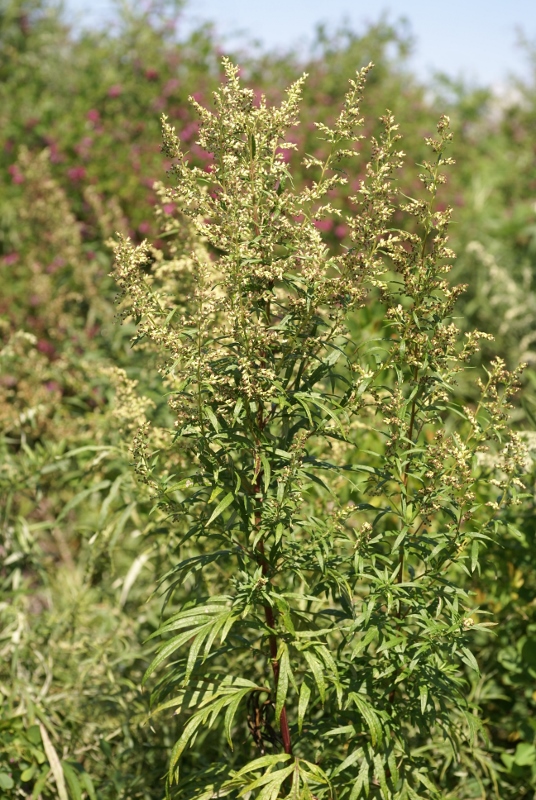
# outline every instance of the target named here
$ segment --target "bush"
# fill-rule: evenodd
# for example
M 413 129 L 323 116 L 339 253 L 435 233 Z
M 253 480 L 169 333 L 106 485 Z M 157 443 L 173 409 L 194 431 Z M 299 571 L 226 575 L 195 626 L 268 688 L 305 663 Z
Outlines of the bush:
M 371 157 L 358 193 L 350 198 L 356 211 L 344 217 L 352 246 L 333 256 L 323 242 L 319 221 L 334 218 L 329 196 L 347 181 L 338 164 L 358 155 L 361 97 L 368 67 L 356 75 L 334 126 L 317 125 L 327 158 L 304 157 L 304 166 L 313 174 L 306 188 L 295 190 L 284 153 L 294 148 L 287 131 L 297 125 L 303 77 L 289 89 L 281 106 L 273 108 L 239 83 L 237 67 L 224 60 L 227 82 L 216 94 L 214 112 L 194 103 L 201 120 L 198 145 L 214 156 L 210 173 L 188 164 L 176 134 L 164 117 L 164 148 L 177 179 L 167 197 L 190 222 L 200 242 L 189 260 L 195 283 L 189 297 L 180 301 L 158 279 L 169 270 L 148 271 L 150 248 L 122 239 L 115 252 L 124 315 L 138 321 L 137 341 L 150 340 L 159 356 L 174 421 L 167 448 L 155 448 L 144 424 L 133 442 L 138 472 L 156 493 L 170 524 L 170 568 L 160 579 L 169 600 L 180 589 L 185 600 L 157 631 L 165 639 L 146 674 L 146 680 L 172 656 L 155 689 L 155 715 L 173 707 L 182 719 L 182 731 L 171 752 L 168 783 L 179 782 L 179 796 L 332 797 L 473 797 L 477 787 L 496 787 L 499 773 L 485 750 L 486 737 L 476 703 L 468 702 L 463 666 L 479 672 L 469 641 L 492 623 L 478 617 L 468 590 L 483 547 L 500 536 L 502 509 L 517 504 L 527 454 L 518 435 L 507 430 L 507 409 L 518 380 L 498 358 L 479 384 L 480 400 L 474 409 L 456 401 L 455 383 L 485 334 L 471 333 L 462 345 L 451 315 L 459 293 L 445 279 L 453 253 L 446 246 L 451 210 L 436 207 L 449 136 L 449 118 L 441 118 L 420 178 L 429 200 L 405 199 L 398 207 L 415 221 L 404 230 L 393 226 L 397 191 L 394 175 L 404 159 L 392 114 L 383 116 L 383 136 L 370 142 Z M 203 758 L 180 767 L 186 749 L 202 744 Z

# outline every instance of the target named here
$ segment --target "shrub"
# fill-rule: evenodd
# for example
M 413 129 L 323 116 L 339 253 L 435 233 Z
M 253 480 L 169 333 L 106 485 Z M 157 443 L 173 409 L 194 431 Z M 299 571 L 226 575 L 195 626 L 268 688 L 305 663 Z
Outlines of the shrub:
M 381 136 L 370 140 L 371 157 L 348 214 L 336 213 L 329 199 L 348 179 L 340 164 L 357 156 L 361 141 L 360 103 L 368 67 L 356 74 L 335 123 L 316 125 L 326 157 L 305 156 L 303 162 L 311 178 L 297 190 L 283 154 L 295 148 L 287 132 L 297 124 L 303 77 L 289 89 L 281 105 L 273 108 L 239 83 L 237 67 L 224 60 L 227 82 L 215 95 L 213 112 L 193 101 L 201 122 L 197 145 L 214 156 L 210 173 L 188 163 L 173 129 L 164 118 L 164 147 L 177 182 L 167 189 L 189 247 L 181 261 L 151 269 L 151 249 L 122 238 L 116 248 L 116 272 L 125 316 L 138 321 L 138 338 L 157 352 L 175 422 L 166 444 L 157 445 L 146 422 L 132 442 L 138 472 L 152 488 L 169 522 L 169 567 L 159 581 L 170 603 L 181 589 L 182 605 L 157 631 L 165 639 L 145 676 L 148 681 L 164 665 L 154 690 L 155 715 L 175 709 L 183 728 L 171 752 L 167 786 L 190 798 L 248 795 L 260 798 L 473 797 L 497 785 L 497 770 L 488 753 L 478 706 L 467 699 L 467 670 L 478 671 L 470 640 L 492 624 L 479 614 L 469 589 L 484 546 L 500 537 L 502 509 L 518 503 L 526 454 L 519 437 L 507 428 L 508 407 L 519 378 L 496 359 L 478 383 L 480 398 L 472 407 L 457 402 L 455 387 L 484 334 L 470 333 L 463 344 L 450 315 L 462 288 L 452 288 L 446 278 L 453 254 L 446 245 L 451 209 L 440 210 L 438 200 L 450 137 L 448 117 L 441 117 L 419 177 L 427 200 L 412 200 L 398 192 L 395 176 L 404 159 L 392 114 L 383 115 Z M 336 218 L 348 226 L 350 246 L 331 253 L 322 239 L 323 220 Z M 193 284 L 188 296 L 177 296 L 167 278 L 185 269 Z M 413 221 L 403 230 L 393 222 L 397 209 Z

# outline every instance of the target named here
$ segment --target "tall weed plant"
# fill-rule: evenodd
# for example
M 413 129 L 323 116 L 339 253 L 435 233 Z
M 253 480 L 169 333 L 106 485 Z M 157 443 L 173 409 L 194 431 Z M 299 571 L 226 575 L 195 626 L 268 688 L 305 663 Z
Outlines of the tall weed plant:
M 9 0 L 0 7 L 1 88 L 0 197 L 0 428 L 0 788 L 7 797 L 40 797 L 161 798 L 164 765 L 186 717 L 162 713 L 140 728 L 148 698 L 137 687 L 156 647 L 159 597 L 144 602 L 167 565 L 200 554 L 195 537 L 174 552 L 184 526 L 169 523 L 167 505 L 152 514 L 149 494 L 134 487 L 125 449 L 151 398 L 148 451 L 161 450 L 159 472 L 185 469 L 182 448 L 165 446 L 170 415 L 146 340 L 136 353 L 127 345 L 134 326 L 115 327 L 108 241 L 114 230 L 153 240 L 143 272 L 177 317 L 188 309 L 194 274 L 190 253 L 207 247 L 155 181 L 163 167 L 158 144 L 158 112 L 168 113 L 192 164 L 211 170 L 211 154 L 197 145 L 196 111 L 185 104 L 189 93 L 205 106 L 220 78 L 217 35 L 208 25 L 176 40 L 177 5 L 123 6 L 113 30 L 76 30 L 49 0 Z M 534 423 L 534 192 L 533 177 L 534 79 L 530 77 L 508 96 L 444 80 L 422 84 L 408 69 L 411 34 L 402 24 L 381 21 L 360 31 L 322 29 L 306 54 L 241 52 L 244 79 L 276 105 L 282 99 L 281 87 L 305 69 L 311 75 L 303 87 L 299 124 L 286 137 L 297 148 L 282 151 L 297 193 L 311 180 L 302 153 L 326 159 L 330 143 L 317 137 L 313 119 L 332 127 L 354 68 L 375 61 L 361 108 L 364 123 L 359 160 L 344 157 L 337 165 L 349 181 L 328 197 L 336 212 L 316 221 L 317 229 L 333 255 L 352 245 L 345 220 L 363 181 L 372 139 L 380 136 L 382 109 L 391 108 L 404 133 L 405 167 L 396 170 L 398 192 L 423 200 L 428 195 L 412 163 L 425 160 L 423 136 L 431 136 L 439 107 L 451 115 L 454 140 L 448 147 L 457 162 L 434 207 L 455 206 L 450 245 L 459 254 L 449 280 L 470 284 L 459 297 L 453 315 L 464 332 L 476 327 L 494 335 L 473 358 L 472 368 L 500 354 L 510 366 L 530 362 L 508 424 Z M 473 592 L 471 619 L 497 622 L 493 630 L 475 630 L 469 643 L 482 672 L 461 664 L 468 700 L 477 704 L 490 741 L 485 750 L 498 786 L 481 772 L 482 787 L 462 763 L 451 796 L 531 798 L 536 784 L 534 546 L 534 493 L 520 505 L 501 506 L 499 531 L 479 558 L 480 571 L 458 573 L 459 586 Z M 223 753 L 216 733 L 200 728 L 195 743 L 180 757 L 183 776 L 212 765 Z M 378 335 L 386 310 L 373 291 L 350 327 L 355 341 Z M 474 369 L 460 371 L 444 425 L 450 431 L 459 403 L 475 408 L 479 401 Z M 166 613 L 173 614 L 196 589 L 189 577 L 170 600 Z M 416 233 L 418 220 L 397 207 L 393 224 Z M 524 434 L 533 464 L 525 483 L 534 486 L 534 435 Z M 204 568 L 213 592 L 221 573 Z M 51 746 L 45 748 L 40 721 Z
M 164 148 L 176 180 L 163 191 L 176 212 L 167 234 L 178 237 L 173 259 L 156 258 L 153 248 L 121 238 L 116 248 L 116 273 L 123 317 L 137 321 L 136 345 L 158 362 L 174 423 L 169 430 L 142 422 L 132 444 L 136 468 L 167 520 L 169 557 L 158 581 L 171 610 L 155 635 L 163 641 L 144 678 L 153 688 L 154 716 L 178 714 L 181 730 L 171 751 L 166 790 L 172 796 L 202 800 L 217 797 L 395 799 L 492 797 L 498 791 L 499 771 L 486 744 L 485 726 L 470 693 L 471 677 L 480 671 L 471 646 L 477 636 L 488 636 L 494 620 L 479 612 L 472 588 L 487 545 L 501 539 L 501 514 L 519 504 L 528 452 L 508 423 L 509 403 L 518 386 L 519 370 L 509 374 L 499 358 L 479 378 L 469 369 L 483 335 L 473 331 L 462 338 L 451 316 L 462 287 L 452 287 L 447 278 L 454 255 L 447 245 L 451 210 L 439 203 L 450 138 L 448 117 L 441 117 L 418 176 L 422 191 L 414 200 L 397 189 L 397 174 L 404 162 L 397 125 L 389 110 L 381 119 L 381 134 L 368 140 L 369 157 L 347 213 L 336 209 L 337 193 L 349 183 L 352 164 L 364 147 L 360 106 L 369 65 L 351 80 L 340 114 L 331 125 L 316 124 L 325 156 L 301 155 L 309 180 L 296 188 L 287 154 L 296 149 L 291 132 L 298 126 L 303 77 L 290 87 L 281 105 L 273 106 L 240 83 L 236 66 L 224 59 L 225 83 L 215 94 L 212 111 L 193 100 L 200 122 L 197 146 L 213 156 L 207 169 L 190 164 L 176 133 L 164 117 Z M 348 245 L 329 250 L 323 237 L 324 220 L 346 225 Z M 457 401 L 456 385 L 473 374 L 479 400 L 469 406 Z

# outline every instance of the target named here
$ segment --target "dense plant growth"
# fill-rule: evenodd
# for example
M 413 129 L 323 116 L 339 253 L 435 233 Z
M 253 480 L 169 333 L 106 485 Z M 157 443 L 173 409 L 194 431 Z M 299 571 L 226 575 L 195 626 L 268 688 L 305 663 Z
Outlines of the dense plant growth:
M 388 111 L 354 202 L 355 214 L 344 217 L 352 247 L 332 256 L 314 222 L 333 216 L 328 194 L 348 181 L 339 163 L 358 155 L 361 98 L 367 67 L 352 81 L 341 112 L 332 127 L 316 126 L 330 153 L 325 160 L 304 157 L 313 179 L 302 191 L 295 191 L 284 157 L 290 129 L 298 124 L 302 79 L 291 87 L 282 106 L 273 108 L 240 85 L 235 67 L 225 61 L 227 84 L 216 94 L 214 113 L 196 104 L 201 120 L 198 143 L 214 156 L 210 174 L 188 164 L 174 130 L 164 123 L 164 147 L 178 180 L 168 195 L 189 219 L 209 252 L 193 254 L 194 289 L 179 305 L 146 274 L 147 245 L 134 249 L 127 239 L 117 248 L 118 274 L 125 311 L 139 320 L 138 336 L 150 338 L 164 358 L 161 367 L 176 420 L 174 441 L 184 463 L 172 470 L 167 450 L 152 455 L 140 430 L 135 444 L 139 472 L 154 485 L 180 536 L 179 560 L 163 578 L 168 595 L 187 585 L 186 603 L 157 631 L 166 638 L 145 676 L 174 655 L 156 690 L 160 710 L 174 707 L 183 719 L 183 731 L 172 751 L 169 778 L 180 782 L 180 757 L 202 731 L 205 747 L 215 747 L 213 767 L 186 771 L 183 793 L 191 798 L 252 793 L 259 797 L 415 797 L 466 792 L 456 775 L 461 761 L 478 782 L 496 780 L 479 740 L 479 710 L 466 702 L 459 661 L 478 671 L 469 638 L 490 623 L 475 622 L 463 575 L 479 568 L 479 548 L 499 533 L 498 512 L 516 500 L 526 455 L 517 436 L 506 431 L 506 413 L 516 382 L 499 359 L 492 365 L 475 409 L 455 404 L 453 388 L 464 363 L 474 354 L 480 334 L 469 334 L 463 346 L 450 316 L 459 291 L 445 281 L 453 254 L 446 246 L 450 209 L 437 211 L 437 195 L 444 178 L 449 120 L 442 116 L 420 179 L 429 195 L 427 202 L 405 198 L 401 209 L 416 218 L 416 233 L 392 227 L 397 193 L 394 173 L 403 165 L 396 123 Z M 372 299 L 384 310 L 372 331 L 364 309 Z M 234 754 L 217 760 L 224 733 Z
M 272 597 L 277 650 L 288 646 L 290 674 L 285 700 L 293 750 L 299 758 L 316 764 L 315 734 L 321 737 L 325 772 L 362 747 L 363 753 L 330 781 L 351 784 L 359 762 L 377 794 L 381 759 L 389 755 L 357 707 L 339 708 L 334 672 L 313 647 L 325 644 L 338 665 L 344 707 L 350 678 L 347 627 L 366 599 L 349 591 L 360 574 L 379 604 L 361 629 L 412 633 L 413 581 L 430 593 L 432 574 L 418 572 L 426 543 L 406 537 L 402 585 L 375 577 L 400 532 L 401 497 L 416 493 L 423 503 L 432 478 L 418 491 L 410 472 L 424 455 L 390 434 L 397 418 L 407 435 L 412 406 L 394 406 L 391 423 L 378 411 L 397 386 L 405 398 L 417 387 L 414 431 L 431 459 L 439 430 L 466 437 L 472 425 L 457 413 L 478 408 L 477 376 L 487 382 L 484 371 L 439 364 L 450 388 L 444 409 L 423 406 L 432 387 L 408 371 L 409 357 L 423 355 L 423 340 L 401 354 L 399 343 L 419 324 L 435 344 L 441 319 L 408 316 L 430 196 L 412 164 L 428 159 L 422 137 L 435 138 L 432 120 L 447 110 L 455 136 L 449 148 L 457 163 L 439 192 L 431 221 L 439 225 L 449 203 L 456 208 L 449 244 L 458 254 L 453 273 L 436 275 L 449 292 L 458 280 L 469 285 L 466 294 L 435 295 L 440 311 L 467 331 L 479 327 L 495 336 L 470 358 L 474 369 L 499 354 L 514 370 L 521 360 L 529 362 L 500 442 L 471 461 L 473 472 L 458 471 L 459 487 L 440 485 L 458 503 L 467 481 L 476 479 L 474 522 L 448 576 L 460 593 L 460 624 L 449 640 L 474 654 L 481 673 L 463 650 L 448 661 L 473 713 L 450 714 L 460 697 L 451 692 L 437 716 L 454 735 L 461 761 L 455 765 L 430 722 L 432 691 L 425 701 L 406 677 L 378 705 L 380 737 L 395 749 L 408 740 L 397 764 L 407 784 L 425 797 L 434 795 L 417 775 L 439 783 L 446 797 L 532 798 L 536 784 L 535 679 L 533 434 L 527 432 L 523 503 L 491 509 L 500 492 L 485 484 L 509 453 L 503 448 L 512 428 L 534 426 L 534 184 L 533 161 L 534 83 L 528 81 L 502 106 L 492 93 L 446 83 L 422 86 L 404 61 L 411 44 L 403 28 L 381 22 L 359 35 L 322 31 L 307 57 L 242 52 L 239 59 L 256 99 L 243 125 L 263 124 L 257 98 L 266 91 L 265 123 L 284 100 L 283 87 L 305 69 L 299 127 L 292 126 L 271 170 L 282 170 L 279 186 L 256 177 L 251 186 L 263 189 L 275 241 L 263 268 L 276 270 L 276 295 L 267 307 L 258 243 L 247 240 L 250 261 L 233 284 L 225 278 L 240 250 L 226 250 L 209 225 L 195 229 L 196 204 L 206 204 L 206 223 L 223 224 L 220 172 L 199 132 L 198 111 L 186 102 L 190 93 L 205 108 L 221 79 L 219 47 L 208 27 L 177 42 L 170 7 L 125 13 L 114 30 L 73 34 L 50 3 L 16 0 L 0 4 L 1 83 L 0 304 L 1 534 L 0 794 L 10 797 L 161 798 L 172 750 L 194 709 L 148 715 L 150 688 L 157 702 L 175 701 L 189 642 L 158 664 L 141 690 L 142 677 L 156 653 L 161 605 L 156 582 L 183 560 L 214 556 L 215 536 L 232 537 L 228 549 L 257 526 L 260 538 L 248 556 L 235 551 L 209 563 L 191 562 L 191 574 L 171 573 L 161 583 L 168 596 L 164 624 L 209 594 L 240 598 L 251 589 L 253 606 L 230 630 L 234 658 L 218 650 L 203 667 L 192 658 L 192 680 L 212 664 L 232 678 L 254 670 L 252 681 L 272 694 L 246 691 L 229 728 L 235 750 L 226 743 L 225 726 L 203 724 L 179 758 L 180 780 L 226 780 L 217 770 L 234 769 L 251 757 L 282 754 L 264 598 Z M 300 343 L 333 352 L 315 375 L 307 363 L 300 379 L 317 381 L 302 397 L 279 380 L 274 395 L 282 404 L 261 430 L 244 402 L 235 419 L 226 406 L 244 396 L 245 387 L 219 375 L 209 324 L 232 337 L 228 303 L 249 296 L 250 329 L 234 340 L 263 363 L 248 391 L 262 395 L 285 358 L 289 366 Z M 399 229 L 400 243 L 380 245 L 383 277 L 358 262 L 356 219 L 368 219 L 360 187 L 372 185 L 365 164 L 377 165 L 371 139 L 381 140 L 386 107 L 395 114 L 409 158 L 393 160 L 398 196 L 388 228 Z M 164 303 L 144 326 L 146 335 L 132 350 L 135 329 L 126 297 L 124 326 L 116 325 L 110 240 L 118 230 L 136 245 L 148 234 L 154 245 L 143 250 L 138 303 Z M 304 152 L 324 165 L 331 149 L 312 121 L 333 127 L 350 78 L 371 60 L 375 62 L 361 106 L 363 139 L 321 176 L 320 164 L 302 165 Z M 200 434 L 195 411 L 176 393 L 182 372 L 168 358 L 187 355 L 185 321 L 207 339 L 203 364 L 215 373 L 201 385 L 208 407 Z M 372 638 L 354 658 L 374 680 L 359 687 L 358 704 L 388 688 L 390 677 L 373 671 L 406 665 L 404 654 Z M 166 159 L 159 154 L 159 113 L 166 112 L 191 165 L 183 173 L 193 203 L 157 182 L 178 152 L 170 133 Z M 292 489 L 283 511 L 297 546 L 307 545 L 307 563 L 294 564 L 298 555 L 269 519 L 282 481 Z M 243 483 L 231 483 L 228 462 L 219 474 L 223 489 L 212 497 L 206 487 L 220 440 Z M 300 570 L 311 585 L 311 608 L 273 604 L 277 594 L 289 594 Z M 352 714 L 353 738 L 320 736 L 330 714 Z M 315 297 L 318 327 L 300 330 L 300 298 Z M 305 439 L 291 451 L 273 444 L 297 433 L 283 423 L 293 418 Z M 234 375 L 251 363 L 231 348 L 223 354 Z M 362 282 L 337 296 L 352 263 L 362 271 Z M 271 581 L 262 587 L 261 541 L 273 559 Z M 244 227 L 251 218 L 234 188 L 228 199 Z M 303 653 L 309 650 L 325 672 L 322 691 Z M 299 633 L 323 619 L 330 630 L 303 642 Z M 296 688 L 310 694 L 300 734 Z M 436 512 L 425 530 L 430 539 L 447 531 Z M 479 720 L 488 738 L 466 739 L 466 725 Z M 173 488 L 177 475 L 203 483 L 196 499 L 192 487 Z M 296 253 L 311 254 L 315 275 L 303 275 Z M 142 481 L 133 478 L 128 449 L 133 438 Z M 202 539 L 201 529 L 230 493 L 231 498 Z M 198 316 L 194 306 L 208 293 L 216 305 Z M 322 201 L 307 196 L 315 179 L 329 195 Z M 362 551 L 350 562 L 350 538 L 361 533 Z M 233 511 L 260 508 L 259 524 Z M 253 436 L 232 445 L 230 437 L 246 426 Z M 263 461 L 251 489 L 257 451 L 269 465 L 269 479 Z M 401 194 L 426 202 L 410 213 Z M 379 211 L 392 201 L 371 187 Z M 359 398 L 350 396 L 362 372 L 366 386 Z M 458 359 L 463 343 L 441 342 Z M 338 327 L 325 343 L 329 315 Z M 383 464 L 386 482 L 373 491 Z M 429 236 L 423 254 L 434 256 Z M 369 745 L 379 761 L 370 767 Z M 291 314 L 284 323 L 277 303 Z M 331 204 L 322 216 L 316 204 Z

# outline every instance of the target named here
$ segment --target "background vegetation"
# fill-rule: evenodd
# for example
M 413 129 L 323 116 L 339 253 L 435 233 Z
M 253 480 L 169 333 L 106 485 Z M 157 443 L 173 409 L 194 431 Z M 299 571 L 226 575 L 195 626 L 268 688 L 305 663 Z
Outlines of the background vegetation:
M 180 38 L 180 9 L 171 6 L 124 12 L 115 30 L 79 33 L 69 29 L 51 3 L 1 0 L 0 7 L 0 171 L 0 266 L 2 278 L 0 301 L 1 537 L 0 596 L 0 791 L 7 797 L 80 798 L 161 798 L 170 749 L 181 729 L 177 717 L 162 714 L 145 723 L 150 701 L 140 682 L 157 645 L 147 637 L 159 627 L 161 596 L 152 594 L 178 542 L 162 511 L 154 511 L 150 488 L 133 476 L 129 446 L 140 414 L 147 410 L 157 431 L 170 423 L 157 366 L 145 351 L 131 349 L 132 324 L 117 325 L 110 239 L 117 232 L 154 241 L 153 259 L 174 257 L 166 232 L 176 225 L 176 210 L 157 186 L 169 166 L 161 152 L 159 115 L 166 112 L 198 166 L 210 170 L 210 157 L 196 143 L 197 124 L 186 100 L 190 94 L 205 105 L 221 79 L 220 46 L 209 27 Z M 536 166 L 536 55 L 526 50 L 534 75 L 504 102 L 488 91 L 440 81 L 424 86 L 407 68 L 410 43 L 401 28 L 380 23 L 361 33 L 320 31 L 308 57 L 237 52 L 246 80 L 275 101 L 302 70 L 308 71 L 301 126 L 294 129 L 298 151 L 321 156 L 312 121 L 329 122 L 343 100 L 348 78 L 371 60 L 375 62 L 362 108 L 366 134 L 374 133 L 387 107 L 395 114 L 408 158 L 399 182 L 413 196 L 422 191 L 411 163 L 424 159 L 423 137 L 431 135 L 440 112 L 451 116 L 456 162 L 439 200 L 455 207 L 449 245 L 459 254 L 452 279 L 469 286 L 457 305 L 458 324 L 468 330 L 476 327 L 494 335 L 483 355 L 501 354 L 510 368 L 527 361 L 523 391 L 512 413 L 511 424 L 523 430 L 536 453 L 536 292 Z M 495 634 L 476 633 L 471 644 L 482 673 L 467 668 L 472 698 L 480 704 L 496 777 L 466 778 L 463 797 L 533 798 L 536 788 L 536 651 L 534 469 L 528 462 L 524 503 L 503 515 L 500 530 L 483 555 L 480 574 L 464 578 L 480 614 L 492 613 Z M 350 243 L 343 218 L 317 223 L 330 246 Z M 187 757 L 197 769 L 211 760 L 201 738 Z M 349 168 L 349 195 L 358 190 L 366 155 Z M 298 184 L 307 180 L 298 156 L 289 155 Z M 346 195 L 339 189 L 331 202 L 345 211 Z M 471 384 L 459 383 L 459 396 L 471 402 Z

